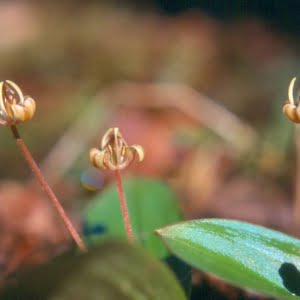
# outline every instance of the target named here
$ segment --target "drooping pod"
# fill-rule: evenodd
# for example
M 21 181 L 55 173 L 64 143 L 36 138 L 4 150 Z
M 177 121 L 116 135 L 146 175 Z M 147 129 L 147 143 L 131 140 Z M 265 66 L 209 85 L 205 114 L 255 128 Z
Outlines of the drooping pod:
M 293 78 L 289 86 L 288 93 L 288 99 L 284 106 L 283 107 L 283 112 L 287 118 L 291 121 L 295 123 L 300 123 L 300 110 L 299 99 L 297 104 L 295 104 L 293 93 L 294 85 L 296 78 Z

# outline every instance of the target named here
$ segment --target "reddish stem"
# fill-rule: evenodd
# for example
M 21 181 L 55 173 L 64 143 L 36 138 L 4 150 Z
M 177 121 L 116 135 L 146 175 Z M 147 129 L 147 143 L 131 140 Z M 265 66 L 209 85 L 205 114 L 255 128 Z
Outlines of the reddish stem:
M 124 223 L 128 241 L 132 243 L 134 240 L 134 238 L 131 224 L 125 195 L 122 183 L 122 178 L 119 170 L 115 170 L 117 171 L 114 171 L 115 175 L 115 179 L 120 202 L 121 209 Z
M 51 202 L 61 217 L 66 226 L 74 240 L 82 252 L 87 252 L 87 249 L 85 245 L 75 228 L 72 224 L 69 218 L 65 212 L 59 201 L 45 179 L 38 166 L 34 160 L 30 152 L 27 147 L 24 143 L 16 127 L 17 126 L 11 126 L 11 130 L 19 148 L 30 168 L 42 188 L 50 198 Z

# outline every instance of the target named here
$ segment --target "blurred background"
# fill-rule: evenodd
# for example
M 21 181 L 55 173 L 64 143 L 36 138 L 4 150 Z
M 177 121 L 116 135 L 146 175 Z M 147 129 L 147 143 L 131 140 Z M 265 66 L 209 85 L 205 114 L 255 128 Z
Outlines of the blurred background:
M 42 1 L 0 1 L 0 78 L 14 81 L 37 102 L 37 110 L 34 119 L 27 124 L 19 126 L 23 137 L 53 188 L 80 228 L 80 215 L 87 202 L 73 199 L 88 199 L 90 192 L 83 188 L 94 186 L 101 191 L 110 181 L 110 175 L 89 169 L 88 150 L 100 144 L 101 137 L 107 128 L 118 126 L 129 143 L 141 144 L 146 150 L 145 163 L 129 168 L 131 174 L 160 178 L 169 183 L 178 195 L 186 218 L 219 217 L 243 220 L 273 228 L 300 237 L 300 137 L 297 128 L 282 115 L 282 106 L 287 97 L 288 85 L 292 78 L 299 75 L 299 61 L 300 1 L 291 1 L 185 1 L 181 0 L 165 1 L 116 1 L 72 1 L 47 3 Z M 4 241 L 0 245 L 0 272 L 14 272 L 20 265 L 37 263 L 62 250 L 68 235 L 62 226 L 57 225 L 56 218 L 39 188 L 32 181 L 32 177 L 17 148 L 9 130 L 0 128 L 0 231 Z M 36 239 L 28 238 L 33 232 Z

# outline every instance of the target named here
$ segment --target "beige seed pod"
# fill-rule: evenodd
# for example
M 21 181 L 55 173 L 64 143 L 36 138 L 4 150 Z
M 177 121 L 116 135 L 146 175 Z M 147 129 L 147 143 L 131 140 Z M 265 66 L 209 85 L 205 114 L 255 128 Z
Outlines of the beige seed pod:
M 92 148 L 90 151 L 89 156 L 91 162 L 95 167 L 103 169 L 108 169 L 113 171 L 120 170 L 124 169 L 133 162 L 136 158 L 140 163 L 144 158 L 144 149 L 139 145 L 134 145 L 128 146 L 121 133 L 118 128 L 110 128 L 104 135 L 101 142 L 101 149 Z
M 294 100 L 293 93 L 294 85 L 296 78 L 293 78 L 289 86 L 288 93 L 288 98 L 287 102 L 283 107 L 283 112 L 287 118 L 291 121 L 295 123 L 300 123 L 300 113 L 299 100 L 297 104 L 296 105 Z
M 300 123 L 296 109 L 296 106 L 292 104 L 288 103 L 286 103 L 283 107 L 283 112 L 287 118 L 291 121 L 296 123 Z
M 33 116 L 35 112 L 36 107 L 35 102 L 32 98 L 27 96 L 25 98 L 20 88 L 12 81 L 7 80 L 0 83 L 0 125 L 13 126 L 26 121 L 30 120 Z
M 31 120 L 34 114 L 36 109 L 36 105 L 34 99 L 28 96 L 26 96 L 24 100 L 25 121 L 26 120 Z

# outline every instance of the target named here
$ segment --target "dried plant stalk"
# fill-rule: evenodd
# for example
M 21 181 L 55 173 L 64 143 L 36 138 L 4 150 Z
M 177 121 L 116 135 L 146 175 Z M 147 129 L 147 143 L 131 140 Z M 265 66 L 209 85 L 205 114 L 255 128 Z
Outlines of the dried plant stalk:
M 24 142 L 19 133 L 16 126 L 12 125 L 14 126 L 10 126 L 12 132 L 17 144 L 27 163 L 40 185 L 47 195 L 48 195 L 51 202 L 59 214 L 66 226 L 74 240 L 82 252 L 87 252 L 87 248 L 79 235 L 77 231 L 71 222 L 65 211 L 58 200 L 54 193 L 48 184 L 36 163 L 27 147 Z
M 117 171 L 114 171 L 115 175 L 115 180 L 118 193 L 120 202 L 121 210 L 123 218 L 125 228 L 128 241 L 133 243 L 134 239 L 130 218 L 129 213 L 127 205 L 126 198 L 123 187 L 122 182 L 122 178 L 119 170 L 115 170 Z

